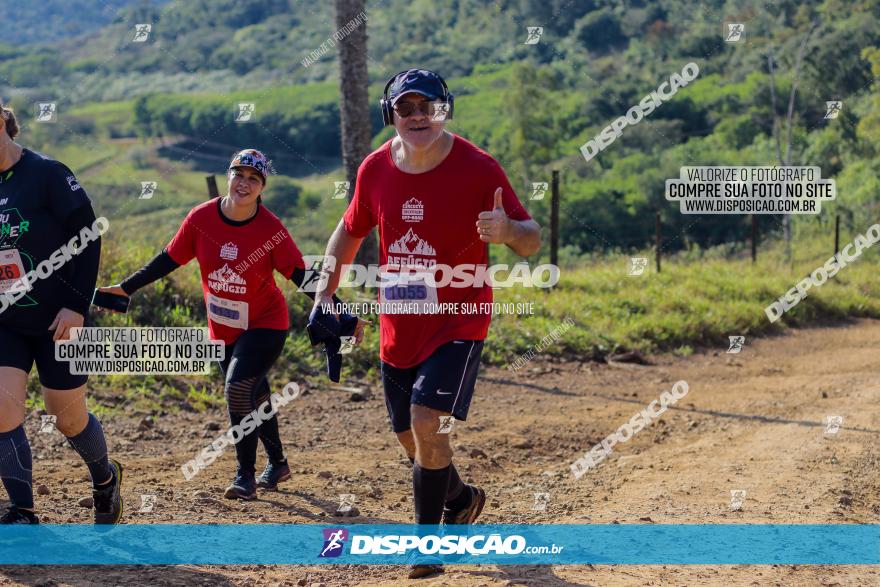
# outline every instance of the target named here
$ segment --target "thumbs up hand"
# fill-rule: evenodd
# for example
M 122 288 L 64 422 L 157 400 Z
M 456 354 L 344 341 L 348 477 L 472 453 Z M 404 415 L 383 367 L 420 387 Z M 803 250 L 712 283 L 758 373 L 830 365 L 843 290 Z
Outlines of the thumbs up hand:
M 503 188 L 498 187 L 494 194 L 494 205 L 492 211 L 484 211 L 480 213 L 476 222 L 476 227 L 480 240 L 484 242 L 499 244 L 505 244 L 510 240 L 512 232 L 509 219 L 504 210 L 502 199 Z

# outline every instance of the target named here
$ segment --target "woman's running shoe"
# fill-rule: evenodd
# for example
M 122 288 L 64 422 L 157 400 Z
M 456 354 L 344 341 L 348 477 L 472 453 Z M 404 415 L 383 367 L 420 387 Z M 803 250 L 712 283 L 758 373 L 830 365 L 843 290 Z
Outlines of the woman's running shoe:
M 253 474 L 245 474 L 239 471 L 236 476 L 232 484 L 225 489 L 224 497 L 228 499 L 233 499 L 252 500 L 256 498 L 256 483 Z
M 286 460 L 279 463 L 268 462 L 263 472 L 257 480 L 257 486 L 264 489 L 272 490 L 276 489 L 278 484 L 291 479 L 291 471 Z

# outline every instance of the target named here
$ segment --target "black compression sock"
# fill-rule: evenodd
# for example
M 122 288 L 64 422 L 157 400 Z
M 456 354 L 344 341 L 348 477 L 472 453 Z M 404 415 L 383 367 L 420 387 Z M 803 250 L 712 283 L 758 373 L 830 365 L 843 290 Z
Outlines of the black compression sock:
M 449 483 L 445 500 L 445 507 L 450 510 L 454 511 L 458 511 L 466 507 L 470 504 L 472 497 L 470 487 L 463 482 L 453 464 L 450 464 L 450 470 Z
M 94 415 L 89 413 L 86 427 L 79 434 L 67 438 L 69 443 L 81 457 L 88 467 L 94 488 L 99 488 L 106 485 L 109 476 L 111 482 L 114 469 L 109 463 L 105 436 L 100 423 Z
M 279 427 L 277 415 L 273 414 L 271 418 L 262 422 L 259 428 L 259 438 L 263 445 L 268 458 L 272 462 L 279 465 L 285 461 L 282 444 L 280 437 Z M 268 395 L 263 398 L 258 398 L 257 405 L 259 406 L 270 400 Z
M 446 492 L 449 484 L 450 466 L 439 469 L 426 469 L 415 463 L 413 467 L 413 482 L 415 513 L 415 520 L 417 524 L 439 525 L 441 521 Z
M 33 509 L 32 474 L 32 455 L 26 434 L 22 425 L 10 431 L 0 433 L 0 478 L 9 495 L 11 503 L 20 508 Z

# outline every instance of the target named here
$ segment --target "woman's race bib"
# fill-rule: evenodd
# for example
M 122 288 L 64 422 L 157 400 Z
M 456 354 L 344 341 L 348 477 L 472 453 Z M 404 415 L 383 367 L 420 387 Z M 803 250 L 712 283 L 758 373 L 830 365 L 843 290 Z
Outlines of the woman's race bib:
M 247 302 L 231 300 L 220 298 L 212 294 L 208 294 L 206 299 L 208 316 L 213 322 L 238 329 L 247 330 L 248 326 L 248 306 Z

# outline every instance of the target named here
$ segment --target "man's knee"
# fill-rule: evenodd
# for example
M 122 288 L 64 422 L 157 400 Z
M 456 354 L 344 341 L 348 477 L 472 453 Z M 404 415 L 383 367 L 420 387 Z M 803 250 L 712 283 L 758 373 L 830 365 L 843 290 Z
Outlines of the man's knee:
M 448 415 L 443 412 L 422 406 L 413 405 L 411 411 L 414 440 L 420 454 L 429 451 L 439 457 L 451 458 L 452 454 L 448 434 L 440 433 L 440 418 Z
M 404 449 L 409 459 L 414 459 L 416 454 L 416 447 L 414 437 L 411 429 L 396 434 L 397 437 L 400 444 Z
M 412 433 L 419 439 L 431 439 L 438 435 L 437 433 L 440 427 L 440 418 L 447 414 L 427 407 L 416 405 L 411 406 L 411 413 Z

